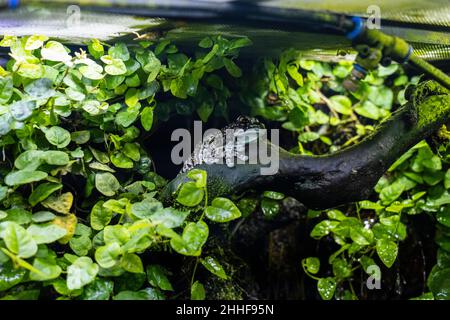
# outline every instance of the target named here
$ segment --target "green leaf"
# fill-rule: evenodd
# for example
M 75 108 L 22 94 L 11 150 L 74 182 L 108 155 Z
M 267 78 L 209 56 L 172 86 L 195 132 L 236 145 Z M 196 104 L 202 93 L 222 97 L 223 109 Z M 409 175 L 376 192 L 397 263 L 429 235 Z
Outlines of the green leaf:
M 88 235 L 81 235 L 83 236 L 76 237 L 72 237 L 69 242 L 69 245 L 73 252 L 79 256 L 84 256 L 88 254 L 92 247 L 92 243 Z
M 127 228 L 121 225 L 113 225 L 111 226 L 106 226 L 104 229 L 103 234 L 105 243 L 107 243 L 116 242 L 122 245 L 127 243 L 130 239 L 130 233 Z
M 146 199 L 140 202 L 133 203 L 131 207 L 131 213 L 135 216 L 141 219 L 146 219 L 150 218 L 151 219 L 154 214 L 159 211 L 163 209 L 163 208 L 162 204 L 158 201 L 149 199 Z
M 41 54 L 42 58 L 46 60 L 63 62 L 67 63 L 71 60 L 71 56 L 69 55 L 64 47 L 61 43 L 54 41 L 50 41 L 46 43 L 46 45 L 41 50 Z
M 28 171 L 32 170 L 36 170 L 40 165 L 42 161 L 41 157 L 44 153 L 44 151 L 38 150 L 29 150 L 22 153 L 15 159 L 14 164 L 16 168 L 21 170 L 23 169 L 27 169 Z
M 108 155 L 106 153 L 93 148 L 90 146 L 89 145 L 89 150 L 91 150 L 92 154 L 97 161 L 103 163 L 108 163 L 109 161 Z
M 196 110 L 200 118 L 203 122 L 207 122 L 210 116 L 213 112 L 214 110 L 214 106 L 211 104 L 204 101 L 200 104 L 200 105 Z
M 359 114 L 360 115 L 373 120 L 378 120 L 381 116 L 379 108 L 376 105 L 369 101 L 365 101 L 361 104 L 358 104 L 355 108 L 355 112 Z
M 41 202 L 42 205 L 47 208 L 63 214 L 69 214 L 71 208 L 73 203 L 73 196 L 71 192 L 67 192 L 65 193 L 56 195 L 52 195 L 47 198 Z
M 127 71 L 126 67 L 123 61 L 119 59 L 112 59 L 111 63 L 105 66 L 105 72 L 108 74 L 115 76 L 125 74 Z
M 60 266 L 59 266 L 54 262 L 52 262 L 46 259 L 40 258 L 35 258 L 33 264 L 33 268 L 40 271 L 40 273 L 32 272 L 31 270 L 30 275 L 30 279 L 36 281 L 45 281 L 57 278 L 61 274 L 62 270 Z
M 103 268 L 110 268 L 114 266 L 118 261 L 119 256 L 122 254 L 122 250 L 120 244 L 117 242 L 112 242 L 97 248 L 95 254 L 95 259 L 98 264 Z
M 115 120 L 116 123 L 126 128 L 128 127 L 135 122 L 139 114 L 139 111 L 136 107 L 134 110 L 125 110 L 118 113 Z
M 127 141 L 123 147 L 123 149 L 122 150 L 125 155 L 130 158 L 134 161 L 139 161 L 140 157 L 139 145 L 136 143 L 128 143 Z
M 126 61 L 130 59 L 130 55 L 127 46 L 123 43 L 116 43 L 115 45 L 109 48 L 108 53 L 111 57 L 115 59 L 119 59 L 123 61 Z
M 103 207 L 104 201 L 98 201 L 92 208 L 90 216 L 90 223 L 91 227 L 95 230 L 101 230 L 110 223 L 111 220 L 113 215 L 113 212 Z
M 450 227 L 450 206 L 446 206 L 442 208 L 440 208 L 440 209 L 436 214 L 437 221 L 441 224 L 447 227 Z
M 51 224 L 41 224 L 37 225 L 33 224 L 27 230 L 28 233 L 33 239 L 37 244 L 52 243 L 65 236 L 67 233 L 66 229 L 50 223 Z
M 237 78 L 242 76 L 242 72 L 240 68 L 230 59 L 226 58 L 223 58 L 223 62 L 225 66 L 226 69 L 230 75 Z
M 333 273 L 336 277 L 338 279 L 346 279 L 352 276 L 352 266 L 348 262 L 341 258 L 335 258 L 332 263 Z
M 370 245 L 374 240 L 374 236 L 372 230 L 368 229 L 367 230 L 364 226 L 360 226 L 356 227 L 356 226 L 350 229 L 350 236 L 353 241 L 357 244 L 363 246 Z
M 98 59 L 100 59 L 101 55 L 102 57 L 104 53 L 104 48 L 100 41 L 96 39 L 92 39 L 89 43 L 88 48 L 89 53 L 95 58 Z
M 275 200 L 267 198 L 263 198 L 261 201 L 261 207 L 263 214 L 266 219 L 273 219 L 280 211 L 281 207 L 279 202 Z
M 210 256 L 208 256 L 204 258 L 200 260 L 200 261 L 205 268 L 213 274 L 217 276 L 222 279 L 227 280 L 228 276 L 226 275 L 225 271 L 219 262 L 214 258 Z
M 12 96 L 13 92 L 13 82 L 11 77 L 0 77 L 0 104 L 5 104 L 9 101 Z
M 80 67 L 79 68 L 80 73 L 86 78 L 92 80 L 99 80 L 101 79 L 105 76 L 102 74 L 103 68 L 94 62 L 87 64 Z
M 307 272 L 311 273 L 312 274 L 317 274 L 320 268 L 320 261 L 318 258 L 314 257 L 308 257 L 302 261 L 302 263 Z
M 164 296 L 158 291 L 153 288 L 147 288 L 142 290 L 134 292 L 135 291 L 125 291 L 119 292 L 115 297 L 114 295 L 113 300 L 160 300 L 164 299 Z
M 132 108 L 136 106 L 139 101 L 139 97 L 138 90 L 135 88 L 131 88 L 129 89 L 128 89 L 125 95 L 125 102 L 128 107 Z
M 112 293 L 113 293 L 114 283 L 113 281 L 99 278 L 98 278 L 93 282 L 84 287 L 82 299 L 85 300 L 109 300 Z
M 37 245 L 30 234 L 22 227 L 16 223 L 12 222 L 2 222 L 0 226 L 4 226 L 3 232 L 3 239 L 5 243 L 8 250 L 15 254 L 21 258 L 27 258 L 31 257 L 35 255 L 37 251 Z
M 24 90 L 31 98 L 36 99 L 47 99 L 55 95 L 56 92 L 53 89 L 53 84 L 51 80 L 47 78 L 42 78 L 33 81 L 28 84 L 24 86 Z
M 117 168 L 129 169 L 133 168 L 134 164 L 133 161 L 122 152 L 117 152 L 113 154 L 111 154 L 110 159 L 114 166 L 119 167 Z
M 285 195 L 283 193 L 272 191 L 264 191 L 263 194 L 264 197 L 275 200 L 281 200 L 285 198 Z
M 27 273 L 26 269 L 14 267 L 12 262 L 8 262 L 6 263 L 0 263 L 0 291 L 3 292 L 13 287 L 18 284 L 24 280 Z
M 31 183 L 45 179 L 48 176 L 46 172 L 40 171 L 34 171 L 20 170 L 18 171 L 10 172 L 5 178 L 4 182 L 9 186 L 13 186 Z
M 19 75 L 25 78 L 36 79 L 42 78 L 44 76 L 45 72 L 45 71 L 44 67 L 40 64 L 28 63 L 25 62 L 20 64 L 19 70 L 17 71 Z
M 70 290 L 74 290 L 79 289 L 88 284 L 92 282 L 95 278 L 99 270 L 99 266 L 93 262 L 91 258 L 87 257 L 78 257 L 67 269 L 67 288 Z
M 207 174 L 206 171 L 198 169 L 192 169 L 187 173 L 187 177 L 195 181 L 197 189 L 198 188 L 202 188 L 206 187 Z
M 320 222 L 316 225 L 314 227 L 310 234 L 312 238 L 317 239 L 319 239 L 327 235 L 335 228 L 340 224 L 338 223 L 340 222 L 336 221 L 325 220 Z
M 395 261 L 397 257 L 398 251 L 398 247 L 396 243 L 390 240 L 385 239 L 381 239 L 377 241 L 376 246 L 376 250 L 378 255 L 383 263 L 389 268 L 392 266 Z
M 167 277 L 168 271 L 160 265 L 156 265 L 152 264 L 154 265 L 148 265 L 146 270 L 148 282 L 153 286 L 161 289 L 167 291 L 173 291 L 173 288 L 168 278 Z
M 68 164 L 70 160 L 68 155 L 66 152 L 54 150 L 50 150 L 44 152 L 41 158 L 44 161 L 48 164 L 51 165 L 63 166 Z
M 149 218 L 153 223 L 162 225 L 167 228 L 175 228 L 181 226 L 189 214 L 189 211 L 182 211 L 174 209 L 170 207 L 168 208 L 164 208 L 163 210 L 159 210 L 152 214 Z
M 183 184 L 177 196 L 177 201 L 183 205 L 185 206 L 192 207 L 198 205 L 203 199 L 204 195 L 204 191 L 202 188 L 198 188 L 195 182 L 190 181 Z
M 204 300 L 205 298 L 205 291 L 204 287 L 200 282 L 196 281 L 195 281 L 192 286 L 191 289 L 191 300 Z
M 72 132 L 71 135 L 71 140 L 78 144 L 83 144 L 87 143 L 90 139 L 90 131 L 86 130 L 82 130 L 80 131 Z
M 120 266 L 125 270 L 132 273 L 143 273 L 144 271 L 143 265 L 140 257 L 136 254 L 130 253 L 126 253 L 128 254 L 124 254 L 120 260 Z
M 14 103 L 10 105 L 10 109 L 12 117 L 16 120 L 19 121 L 23 121 L 30 117 L 31 116 L 33 111 L 36 107 L 36 102 L 34 101 L 25 101 L 21 100 L 21 101 L 14 102 Z
M 209 235 L 209 230 L 207 224 L 202 221 L 196 222 L 198 223 L 191 222 L 186 225 L 184 229 L 181 237 L 175 237 L 171 239 L 170 243 L 172 248 L 177 252 L 184 255 L 191 256 L 198 256 L 201 254 L 201 250 Z
M 198 47 L 204 48 L 208 48 L 212 47 L 214 43 L 213 42 L 211 38 L 210 37 L 206 37 L 204 38 L 200 41 L 198 45 L 200 46 Z
M 206 217 L 212 221 L 222 223 L 231 221 L 240 217 L 241 213 L 237 206 L 229 199 L 225 198 L 218 197 L 213 200 L 211 206 L 208 206 L 205 210 Z
M 150 131 L 153 125 L 153 108 L 149 107 L 146 107 L 142 110 L 141 115 L 141 123 L 143 127 L 146 131 Z
M 434 296 L 436 300 L 450 300 L 450 268 L 439 269 L 434 267 L 431 272 L 428 279 L 427 284 Z
M 54 192 L 62 188 L 62 184 L 58 183 L 52 183 L 48 182 L 50 183 L 43 183 L 38 186 L 30 195 L 28 199 L 29 203 L 33 206 L 44 200 L 48 197 Z
M 319 293 L 323 300 L 330 300 L 333 298 L 336 288 L 336 281 L 335 279 L 331 277 L 326 277 L 328 278 L 322 278 L 318 281 L 317 285 Z
M 330 107 L 334 110 L 342 114 L 346 115 L 350 115 L 352 112 L 352 103 L 350 99 L 346 96 L 340 95 L 336 95 L 329 98 L 330 103 Z
M 58 126 L 54 126 L 50 128 L 44 130 L 47 141 L 53 145 L 57 146 L 57 148 L 63 148 L 67 146 L 70 143 L 71 139 L 70 132 L 65 129 Z
M 120 189 L 120 184 L 116 177 L 110 173 L 108 172 L 104 172 L 106 173 L 99 173 L 95 175 L 95 185 L 98 191 L 104 195 L 107 196 L 114 196 L 116 192 Z
M 32 221 L 38 223 L 52 221 L 55 217 L 55 216 L 52 212 L 48 211 L 38 211 L 32 215 Z

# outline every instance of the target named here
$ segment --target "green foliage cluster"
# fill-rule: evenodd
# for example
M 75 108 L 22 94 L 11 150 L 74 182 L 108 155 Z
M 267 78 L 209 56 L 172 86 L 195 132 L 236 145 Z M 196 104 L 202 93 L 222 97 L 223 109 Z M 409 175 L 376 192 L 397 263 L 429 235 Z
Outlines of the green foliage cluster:
M 294 50 L 286 50 L 277 60 L 267 59 L 255 68 L 254 77 L 244 78 L 241 98 L 251 109 L 251 115 L 259 116 L 271 121 L 281 122 L 283 128 L 296 134 L 299 142 L 290 151 L 305 154 L 322 154 L 332 152 L 358 142 L 365 136 L 374 131 L 374 125 L 390 116 L 391 112 L 406 102 L 404 95 L 407 85 L 418 82 L 418 77 L 409 79 L 399 64 L 393 64 L 387 67 L 380 67 L 366 77 L 355 92 L 347 90 L 343 85 L 343 81 L 350 73 L 352 69 L 352 62 L 342 60 L 334 64 L 319 61 L 305 60 L 299 52 Z
M 390 268 L 396 263 L 400 242 L 408 237 L 407 227 L 409 215 L 428 214 L 436 220 L 438 252 L 438 261 L 428 277 L 428 291 L 417 299 L 449 299 L 449 241 L 450 230 L 449 205 L 450 171 L 448 149 L 449 134 L 444 126 L 438 134 L 442 144 L 434 152 L 425 141 L 420 142 L 396 161 L 375 187 L 377 198 L 322 212 L 310 210 L 307 215 L 316 223 L 309 236 L 317 240 L 334 241 L 339 248 L 329 257 L 324 267 L 318 257 L 309 257 L 302 260 L 302 268 L 307 275 L 317 281 L 317 288 L 322 299 L 358 299 L 353 286 L 357 272 L 361 270 L 374 280 L 381 281 L 380 265 Z M 277 60 L 267 59 L 256 69 L 257 77 L 244 82 L 243 101 L 250 106 L 252 114 L 273 121 L 281 122 L 284 129 L 294 132 L 298 143 L 289 151 L 304 154 L 322 154 L 332 152 L 355 143 L 372 132 L 377 124 L 390 116 L 392 112 L 406 102 L 404 95 L 407 86 L 418 84 L 419 77 L 409 77 L 400 65 L 381 66 L 366 76 L 355 92 L 347 90 L 342 83 L 352 70 L 352 62 L 342 61 L 332 64 L 319 61 L 304 60 L 299 52 L 287 49 Z M 272 217 L 280 211 L 280 204 L 261 195 L 260 206 L 266 217 Z M 241 203 L 248 204 L 253 199 L 241 199 Z M 259 203 L 253 203 L 253 207 L 257 207 Z
M 347 92 L 342 83 L 353 67 L 349 62 L 328 63 L 303 59 L 297 51 L 287 50 L 277 59 L 266 59 L 245 76 L 235 62 L 240 48 L 251 44 L 247 38 L 228 40 L 221 37 L 208 37 L 199 42 L 200 49 L 191 57 L 178 51 L 177 47 L 168 41 L 108 45 L 93 39 L 84 51 L 71 52 L 65 45 L 44 36 L 17 37 L 7 36 L 0 41 L 0 46 L 9 48 L 11 57 L 5 69 L 0 67 L 0 145 L 2 149 L 0 167 L 0 299 L 33 299 L 47 297 L 62 299 L 161 299 L 184 290 L 175 286 L 173 280 L 181 270 L 170 270 L 162 263 L 148 262 L 150 254 L 169 251 L 195 260 L 189 287 L 191 299 L 205 299 L 207 292 L 196 276 L 198 264 L 223 281 L 232 276 L 214 255 L 205 251 L 205 245 L 210 238 L 209 225 L 245 218 L 260 208 L 267 220 L 279 215 L 284 195 L 274 191 L 266 191 L 256 197 L 241 197 L 236 204 L 228 198 L 208 199 L 205 171 L 190 170 L 187 181 L 176 192 L 176 205 L 166 208 L 157 198 L 166 181 L 154 172 L 151 156 L 142 146 L 143 138 L 154 129 L 156 121 L 166 121 L 175 113 L 186 116 L 195 114 L 205 122 L 213 115 L 228 117 L 228 101 L 232 94 L 225 83 L 226 78 L 235 80 L 237 95 L 248 109 L 241 111 L 279 124 L 296 139 L 290 151 L 303 154 L 325 154 L 358 142 L 405 101 L 404 92 L 407 86 L 418 82 L 419 78 L 409 78 L 400 65 L 381 67 L 367 76 L 356 92 Z M 449 299 L 450 251 L 450 169 L 446 143 L 434 153 L 426 142 L 421 142 L 399 159 L 375 187 L 378 198 L 323 212 L 309 211 L 309 217 L 317 222 L 310 236 L 318 241 L 331 239 L 341 248 L 329 257 L 326 265 L 315 256 L 302 260 L 303 270 L 316 281 L 322 299 L 357 299 L 352 286 L 354 274 L 359 269 L 369 272 L 369 266 L 384 264 L 388 268 L 396 264 L 399 242 L 407 238 L 407 223 L 410 215 L 427 214 L 437 219 L 438 262 L 428 278 L 429 291 L 422 298 Z M 442 140 L 448 140 L 449 134 L 444 128 L 440 133 Z
M 88 45 L 88 52 L 81 50 L 73 53 L 65 46 L 44 36 L 16 37 L 8 36 L 1 39 L 0 46 L 9 47 L 11 57 L 5 69 L 0 68 L 0 146 L 3 150 L 0 170 L 0 296 L 4 299 L 30 299 L 45 296 L 62 299 L 163 299 L 173 288 L 169 279 L 170 273 L 163 265 L 145 262 L 144 256 L 150 251 L 172 250 L 182 255 L 197 257 L 197 262 L 221 279 L 229 277 L 214 256 L 202 255 L 202 249 L 209 236 L 208 224 L 204 221 L 223 223 L 240 217 L 240 210 L 227 198 L 217 198 L 208 203 L 205 172 L 194 170 L 188 175 L 193 180 L 182 186 L 177 197 L 180 208 L 164 207 L 156 198 L 166 181 L 152 172 L 152 160 L 142 145 L 142 136 L 154 126 L 154 117 L 163 122 L 174 112 L 185 115 L 196 112 L 205 122 L 213 111 L 225 112 L 228 93 L 216 71 L 223 69 L 233 77 L 240 77 L 241 71 L 234 61 L 240 47 L 250 45 L 248 39 L 227 40 L 220 37 L 203 39 L 199 44 L 201 49 L 193 59 L 178 51 L 177 47 L 166 41 L 155 44 L 144 42 L 130 46 L 120 43 L 110 45 L 94 40 Z M 204 298 L 204 287 L 192 277 L 192 299 Z

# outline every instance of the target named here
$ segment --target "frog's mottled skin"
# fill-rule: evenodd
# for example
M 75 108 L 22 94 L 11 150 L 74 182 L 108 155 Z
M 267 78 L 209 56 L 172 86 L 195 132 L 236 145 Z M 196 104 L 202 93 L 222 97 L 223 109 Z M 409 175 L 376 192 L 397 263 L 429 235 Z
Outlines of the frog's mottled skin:
M 234 163 L 235 158 L 239 158 L 241 160 L 245 160 L 245 146 L 235 143 L 231 144 L 227 144 L 225 138 L 227 130 L 233 130 L 237 134 L 244 134 L 253 132 L 257 132 L 258 129 L 264 129 L 264 125 L 256 119 L 245 116 L 239 116 L 235 122 L 231 123 L 214 134 L 209 134 L 199 143 L 195 147 L 191 157 L 184 162 L 181 172 L 185 172 L 196 166 L 203 164 L 211 164 L 224 163 L 230 166 Z

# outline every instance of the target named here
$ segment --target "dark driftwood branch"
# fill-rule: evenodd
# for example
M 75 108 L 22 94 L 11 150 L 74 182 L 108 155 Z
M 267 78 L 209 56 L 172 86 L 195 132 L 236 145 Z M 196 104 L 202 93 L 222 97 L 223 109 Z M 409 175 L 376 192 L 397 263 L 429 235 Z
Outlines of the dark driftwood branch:
M 407 150 L 439 129 L 450 118 L 450 102 L 448 90 L 434 82 L 430 81 L 422 84 L 416 88 L 410 96 L 410 101 L 379 126 L 375 132 L 360 143 L 330 155 L 322 156 L 304 156 L 296 155 L 280 149 L 280 169 L 277 174 L 270 176 L 260 175 L 260 165 L 239 165 L 230 168 L 223 164 L 200 165 L 195 168 L 206 170 L 208 175 L 208 189 L 211 199 L 217 196 L 228 195 L 242 192 L 249 189 L 262 189 L 279 191 L 295 197 L 306 205 L 312 208 L 328 208 L 350 202 L 366 199 L 370 195 L 375 184 L 391 165 Z M 162 197 L 164 201 L 170 202 L 179 185 L 187 179 L 183 172 L 170 182 L 163 192 Z

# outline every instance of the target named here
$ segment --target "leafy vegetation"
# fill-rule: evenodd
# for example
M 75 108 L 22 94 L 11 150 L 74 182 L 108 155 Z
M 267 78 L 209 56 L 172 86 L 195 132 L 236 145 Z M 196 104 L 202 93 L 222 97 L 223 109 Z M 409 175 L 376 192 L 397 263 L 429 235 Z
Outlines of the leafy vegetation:
M 265 218 L 271 220 L 281 213 L 282 193 L 267 191 L 255 197 L 208 199 L 206 172 L 196 169 L 189 171 L 188 180 L 177 191 L 173 207 L 164 207 L 157 197 L 167 181 L 154 172 L 152 159 L 143 145 L 145 138 L 173 115 L 197 116 L 204 122 L 214 116 L 228 119 L 230 98 L 240 98 L 246 108 L 240 111 L 264 119 L 269 123 L 278 123 L 293 137 L 287 146 L 292 152 L 304 154 L 325 154 L 356 143 L 373 131 L 376 124 L 386 118 L 405 101 L 404 92 L 407 86 L 418 82 L 418 78 L 410 78 L 398 64 L 380 68 L 367 76 L 356 93 L 348 92 L 341 84 L 353 67 L 350 62 L 327 63 L 302 59 L 298 52 L 287 50 L 277 59 L 268 59 L 256 64 L 254 70 L 241 70 L 236 58 L 240 49 L 252 43 L 246 38 L 228 40 L 221 37 L 208 37 L 200 41 L 198 50 L 192 57 L 182 53 L 169 41 L 111 45 L 94 40 L 84 49 L 74 52 L 65 46 L 44 36 L 17 37 L 5 36 L 0 45 L 9 48 L 11 58 L 4 69 L 0 67 L 0 146 L 2 150 L 0 172 L 0 298 L 5 299 L 31 299 L 44 298 L 100 300 L 161 299 L 183 295 L 196 299 L 208 298 L 208 288 L 195 276 L 201 267 L 219 281 L 231 281 L 234 271 L 208 244 L 213 237 L 210 227 L 247 218 L 260 208 Z M 436 217 L 438 260 L 428 279 L 429 292 L 425 296 L 443 300 L 449 296 L 450 248 L 450 170 L 447 153 L 448 132 L 443 128 L 438 135 L 444 142 L 434 152 L 426 142 L 421 142 L 398 160 L 375 187 L 378 198 L 323 212 L 309 211 L 308 216 L 317 222 L 310 236 L 318 241 L 330 238 L 341 248 L 329 257 L 327 265 L 316 256 L 302 260 L 303 271 L 317 281 L 317 289 L 323 299 L 357 298 L 351 284 L 356 269 L 382 264 L 389 268 L 396 263 L 399 243 L 407 237 L 407 223 L 410 215 L 427 214 Z M 179 281 L 182 267 L 169 269 L 166 260 L 154 258 L 165 254 L 185 256 L 191 263 L 188 284 Z

